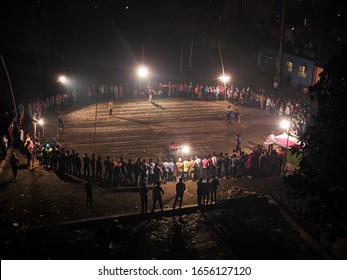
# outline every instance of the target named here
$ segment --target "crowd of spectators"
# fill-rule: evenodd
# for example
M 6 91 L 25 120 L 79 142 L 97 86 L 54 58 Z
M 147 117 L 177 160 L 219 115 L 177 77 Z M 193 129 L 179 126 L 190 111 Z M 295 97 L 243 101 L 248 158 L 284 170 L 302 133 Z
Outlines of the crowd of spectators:
M 191 179 L 196 181 L 201 175 L 205 181 L 209 177 L 217 176 L 227 178 L 265 176 L 279 173 L 281 164 L 281 156 L 275 151 L 269 151 L 263 150 L 262 145 L 258 145 L 251 153 L 247 154 L 241 150 L 235 151 L 230 155 L 226 152 L 214 153 L 210 155 L 206 154 L 203 159 L 208 161 L 208 167 L 192 163 L 198 161 L 198 155 L 190 159 L 177 159 L 168 157 L 162 160 L 138 159 L 133 163 L 130 158 L 126 164 L 121 157 L 118 161 L 107 156 L 101 164 L 101 156 L 92 155 L 91 160 L 86 153 L 82 157 L 75 150 L 70 151 L 58 145 L 55 134 L 53 140 L 40 145 L 38 152 L 40 163 L 45 167 L 61 173 L 69 173 L 79 176 L 87 176 L 101 183 L 113 184 L 117 186 L 133 184 L 138 185 L 143 182 L 152 183 L 159 180 L 165 182 L 184 176 L 185 180 Z M 151 94 L 156 98 L 183 98 L 204 101 L 221 101 L 225 100 L 239 107 L 244 106 L 264 111 L 282 117 L 291 118 L 291 131 L 295 134 L 299 135 L 304 132 L 309 116 L 308 104 L 299 99 L 285 98 L 267 94 L 264 89 L 254 90 L 249 87 L 239 87 L 232 85 L 225 88 L 221 85 L 207 85 L 188 83 L 167 83 L 133 85 L 132 90 L 128 84 L 108 84 L 102 83 L 97 87 L 89 86 L 84 97 L 78 95 L 76 90 L 71 91 L 42 99 L 36 98 L 25 106 L 20 102 L 16 114 L 8 111 L 6 115 L 8 122 L 7 131 L 4 135 L 2 143 L 7 139 L 6 148 L 13 147 L 20 148 L 22 152 L 28 155 L 28 163 L 32 150 L 28 151 L 26 147 L 31 147 L 30 142 L 38 140 L 30 136 L 30 132 L 24 131 L 23 122 L 25 116 L 32 122 L 31 116 L 35 114 L 39 119 L 43 118 L 46 114 L 54 112 L 61 116 L 61 111 L 69 108 L 84 100 L 93 99 L 97 93 L 101 101 L 125 98 L 147 98 Z M 185 166 L 184 162 L 188 162 L 188 169 L 180 170 L 180 163 Z M 38 129 L 36 137 L 42 132 Z M 83 175 L 81 170 L 83 165 Z M 167 166 L 171 166 L 169 171 Z

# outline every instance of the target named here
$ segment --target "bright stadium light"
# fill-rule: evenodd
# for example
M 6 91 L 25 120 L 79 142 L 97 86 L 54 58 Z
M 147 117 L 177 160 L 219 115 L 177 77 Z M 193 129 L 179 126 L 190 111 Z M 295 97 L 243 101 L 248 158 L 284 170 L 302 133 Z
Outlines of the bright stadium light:
M 223 83 L 227 83 L 230 79 L 230 76 L 224 75 L 220 76 L 219 78 Z
M 288 133 L 290 126 L 290 122 L 287 120 L 283 120 L 280 125 L 282 129 L 283 128 L 284 129 L 286 133 Z
M 66 76 L 62 75 L 60 75 L 58 79 L 58 83 L 59 82 L 63 84 L 64 84 L 68 81 L 67 80 Z
M 226 83 L 231 79 L 230 76 L 228 76 L 224 74 L 223 75 L 219 77 L 219 81 L 220 79 L 223 83 L 224 87 L 224 98 L 226 102 L 227 99 L 227 92 Z
M 138 75 L 141 77 L 146 77 L 148 73 L 148 72 L 147 68 L 146 68 L 142 66 L 142 68 L 141 66 L 138 70 Z
M 182 150 L 182 159 L 184 159 L 184 154 L 187 154 L 189 151 L 189 147 L 187 146 L 183 146 L 181 152 Z
M 39 119 L 38 122 L 39 125 L 44 125 L 44 123 L 43 119 Z

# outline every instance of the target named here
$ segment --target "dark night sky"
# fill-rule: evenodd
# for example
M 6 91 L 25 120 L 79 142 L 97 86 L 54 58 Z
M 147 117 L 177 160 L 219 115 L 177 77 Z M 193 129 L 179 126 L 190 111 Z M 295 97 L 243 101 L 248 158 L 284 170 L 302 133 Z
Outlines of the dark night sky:
M 133 75 L 137 64 L 141 63 L 142 49 L 144 49 L 144 62 L 159 80 L 173 80 L 179 68 L 180 38 L 182 32 L 189 33 L 188 22 L 199 17 L 199 24 L 195 34 L 196 40 L 193 59 L 194 74 L 203 78 L 213 78 L 220 69 L 220 61 L 217 48 L 210 45 L 210 35 L 219 29 L 218 22 L 210 20 L 219 18 L 223 19 L 227 0 L 212 1 L 208 0 L 103 0 L 96 1 L 80 0 L 66 0 L 56 1 L 50 0 L 28 1 L 11 1 L 1 7 L 0 28 L 0 53 L 4 59 L 9 72 L 15 94 L 20 98 L 49 94 L 56 89 L 56 75 L 62 71 L 76 78 L 86 88 L 90 83 L 102 81 L 106 82 L 127 79 Z M 242 31 L 235 41 L 237 30 L 232 30 L 234 36 L 230 43 L 240 43 L 239 49 L 247 55 L 245 48 L 252 45 L 250 36 L 242 39 Z M 9 95 L 6 74 L 1 66 L 0 91 L 7 99 Z M 189 40 L 185 38 L 185 69 L 187 69 L 187 58 L 189 51 Z M 225 61 L 231 60 L 227 53 L 233 53 L 236 58 L 238 52 L 232 52 L 229 44 L 228 52 L 224 53 Z M 235 24 L 228 27 L 232 28 Z
M 177 1 L 137 1 L 133 0 L 125 1 L 76 1 L 33 1 L 11 2 L 3 12 L 4 16 L 1 20 L 1 39 L 0 50 L 9 71 L 13 86 L 16 91 L 41 91 L 45 89 L 41 82 L 52 83 L 60 71 L 88 79 L 95 79 L 102 81 L 122 79 L 121 74 L 126 73 L 131 73 L 142 60 L 142 50 L 144 50 L 144 62 L 157 72 L 178 68 L 179 50 L 179 38 L 175 28 L 175 14 Z M 7 75 L 2 72 L 1 85 L 6 87 L 7 81 L 3 78 Z M 35 85 L 34 80 L 40 80 L 40 85 Z

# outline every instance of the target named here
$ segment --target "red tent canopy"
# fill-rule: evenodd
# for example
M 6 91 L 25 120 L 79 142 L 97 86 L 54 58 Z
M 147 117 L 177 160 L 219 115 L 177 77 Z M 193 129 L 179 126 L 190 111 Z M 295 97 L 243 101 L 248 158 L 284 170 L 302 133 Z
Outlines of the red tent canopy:
M 272 135 L 269 135 L 264 143 L 264 144 L 268 145 L 271 144 L 275 144 L 280 146 L 284 148 L 289 148 L 295 145 L 299 144 L 298 138 L 294 136 L 288 135 L 287 133 L 283 133 L 281 134 L 276 136 Z

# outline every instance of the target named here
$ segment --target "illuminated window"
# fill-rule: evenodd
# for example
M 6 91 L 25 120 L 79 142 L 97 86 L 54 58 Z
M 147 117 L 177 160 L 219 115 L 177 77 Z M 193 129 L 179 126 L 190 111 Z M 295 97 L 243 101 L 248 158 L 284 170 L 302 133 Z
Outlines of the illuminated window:
M 301 77 L 306 78 L 307 74 L 307 69 L 306 65 L 300 65 L 299 67 L 298 76 Z
M 287 60 L 286 63 L 287 71 L 289 72 L 293 72 L 293 62 L 289 60 Z

